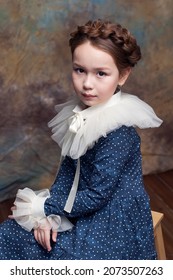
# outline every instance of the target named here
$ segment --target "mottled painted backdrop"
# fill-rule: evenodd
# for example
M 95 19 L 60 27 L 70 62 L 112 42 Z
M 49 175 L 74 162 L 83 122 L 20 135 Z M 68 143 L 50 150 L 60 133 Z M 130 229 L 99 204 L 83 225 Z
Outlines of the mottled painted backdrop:
M 59 159 L 59 148 L 50 138 L 51 133 L 47 127 L 47 123 L 54 115 L 54 105 L 63 101 L 73 92 L 71 84 L 71 58 L 68 46 L 68 35 L 77 24 L 82 24 L 91 19 L 104 18 L 118 22 L 128 27 L 137 38 L 142 49 L 143 59 L 132 74 L 124 89 L 129 92 L 137 95 L 154 107 L 155 111 L 165 121 L 160 129 L 150 129 L 140 132 L 142 139 L 143 167 L 144 173 L 157 172 L 173 168 L 173 154 L 172 137 L 173 133 L 172 116 L 173 100 L 172 96 L 173 82 L 172 74 L 173 64 L 173 4 L 172 0 L 94 0 L 90 1 L 68 0 L 0 0 L 0 137 L 0 197 L 1 201 L 15 194 L 18 186 L 29 186 L 35 189 L 49 187 L 53 181 Z

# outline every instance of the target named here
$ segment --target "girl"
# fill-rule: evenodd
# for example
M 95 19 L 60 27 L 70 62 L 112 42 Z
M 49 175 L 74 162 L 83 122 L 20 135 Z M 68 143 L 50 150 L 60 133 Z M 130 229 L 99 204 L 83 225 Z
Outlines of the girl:
M 59 172 L 50 190 L 35 192 L 27 188 L 18 191 L 12 216 L 0 226 L 0 259 L 36 259 L 83 260 L 100 259 L 125 260 L 156 259 L 154 244 L 152 221 L 149 200 L 144 188 L 142 177 L 140 145 L 140 140 L 134 127 L 146 128 L 160 126 L 162 121 L 157 117 L 151 107 L 133 95 L 121 92 L 121 88 L 127 79 L 133 67 L 141 58 L 140 48 L 137 44 L 135 39 L 122 25 L 100 20 L 90 21 L 83 26 L 79 26 L 76 31 L 71 34 L 70 43 L 72 55 L 72 78 L 76 97 L 64 104 L 63 108 L 56 107 L 59 112 L 49 124 L 53 132 L 53 138 L 61 148 L 62 162 Z

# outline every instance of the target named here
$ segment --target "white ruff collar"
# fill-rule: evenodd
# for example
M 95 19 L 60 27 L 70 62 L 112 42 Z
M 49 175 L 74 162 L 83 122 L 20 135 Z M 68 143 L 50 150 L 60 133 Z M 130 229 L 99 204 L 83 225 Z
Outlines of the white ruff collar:
M 129 127 L 132 126 L 142 128 L 156 127 L 161 126 L 162 120 L 158 118 L 150 106 L 135 96 L 120 91 L 113 95 L 107 102 L 83 109 L 79 100 L 75 98 L 67 103 L 63 104 L 64 107 L 47 125 L 52 128 L 52 137 L 54 141 L 56 141 L 62 150 L 61 153 L 62 156 L 69 156 L 74 159 L 77 159 L 86 153 L 87 149 L 92 148 L 96 141 L 102 136 L 106 137 L 108 133 L 119 128 L 124 125 Z M 58 110 L 61 106 L 54 107 Z

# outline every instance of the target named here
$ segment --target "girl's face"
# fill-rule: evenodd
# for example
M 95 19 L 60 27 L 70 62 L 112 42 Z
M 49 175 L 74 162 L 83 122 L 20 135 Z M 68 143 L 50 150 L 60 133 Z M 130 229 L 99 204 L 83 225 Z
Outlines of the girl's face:
M 92 44 L 88 41 L 80 45 L 76 48 L 73 54 L 73 64 L 72 79 L 74 88 L 76 93 L 81 101 L 87 106 L 93 106 L 106 101 L 113 95 L 118 85 L 123 85 L 127 78 L 130 72 L 130 69 L 127 70 L 123 76 L 120 76 L 118 69 L 111 55 L 91 45 Z

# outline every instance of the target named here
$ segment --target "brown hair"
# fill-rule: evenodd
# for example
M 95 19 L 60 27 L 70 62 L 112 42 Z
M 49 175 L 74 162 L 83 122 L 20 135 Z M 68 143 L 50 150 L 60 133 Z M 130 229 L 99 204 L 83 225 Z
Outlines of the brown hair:
M 69 43 L 71 50 L 72 56 L 77 46 L 82 44 L 88 41 L 94 46 L 110 54 L 113 58 L 121 74 L 124 70 L 129 67 L 134 67 L 135 65 L 141 57 L 141 53 L 140 48 L 137 44 L 136 40 L 132 34 L 125 28 L 118 24 L 114 24 L 109 21 L 103 21 L 99 19 L 94 21 L 88 21 L 84 26 L 78 26 L 76 31 L 75 31 L 70 34 L 71 38 L 70 37 Z

